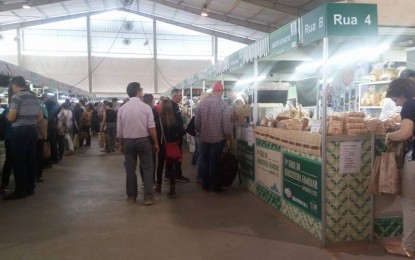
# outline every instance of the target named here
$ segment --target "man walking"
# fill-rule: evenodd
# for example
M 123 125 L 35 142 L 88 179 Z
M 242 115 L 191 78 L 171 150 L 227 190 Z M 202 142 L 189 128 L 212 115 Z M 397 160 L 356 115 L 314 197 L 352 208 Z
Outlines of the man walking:
M 127 202 L 135 204 L 138 193 L 137 177 L 136 173 L 137 163 L 137 155 L 139 158 L 141 167 L 143 171 L 144 183 L 144 205 L 150 205 L 155 203 L 153 196 L 153 153 L 158 153 L 159 149 L 153 113 L 151 107 L 146 104 L 142 101 L 143 90 L 138 82 L 132 82 L 127 87 L 127 93 L 130 98 L 129 101 L 119 108 L 117 118 L 117 136 L 119 140 L 121 150 L 124 154 L 127 179 L 126 182 L 127 197 Z
M 205 99 L 197 108 L 197 112 L 195 118 L 195 126 L 200 135 L 200 140 L 201 142 L 199 160 L 202 178 L 203 180 L 203 190 L 214 192 L 219 192 L 223 191 L 221 182 L 219 176 L 219 164 L 221 155 L 226 141 L 227 149 L 231 150 L 232 142 L 231 132 L 232 128 L 230 114 L 227 104 L 221 99 L 224 89 L 221 83 L 218 82 L 214 84 L 212 91 L 212 96 Z
M 7 118 L 12 124 L 12 133 L 11 137 L 13 169 L 15 178 L 15 191 L 3 198 L 7 200 L 19 199 L 34 195 L 35 189 L 35 183 L 37 174 L 36 155 L 36 144 L 38 136 L 38 123 L 43 119 L 43 115 L 40 104 L 35 94 L 30 91 L 23 77 L 18 76 L 11 79 L 11 84 L 14 95 L 11 97 L 10 108 Z

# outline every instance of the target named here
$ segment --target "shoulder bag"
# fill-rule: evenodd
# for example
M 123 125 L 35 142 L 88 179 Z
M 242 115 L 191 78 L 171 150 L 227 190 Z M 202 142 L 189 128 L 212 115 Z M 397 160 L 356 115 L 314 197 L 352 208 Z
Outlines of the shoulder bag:
M 181 161 L 182 157 L 182 154 L 179 146 L 177 142 L 167 142 L 165 136 L 163 127 L 161 119 L 161 117 L 159 117 L 160 124 L 161 128 L 162 138 L 161 140 L 162 144 L 165 143 L 164 148 L 164 153 L 167 160 L 176 160 Z

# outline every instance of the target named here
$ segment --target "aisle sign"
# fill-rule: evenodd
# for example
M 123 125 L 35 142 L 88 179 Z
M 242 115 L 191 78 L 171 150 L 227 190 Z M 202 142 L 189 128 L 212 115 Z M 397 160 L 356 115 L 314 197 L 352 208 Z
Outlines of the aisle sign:
M 328 3 L 322 5 L 316 9 L 306 14 L 300 18 L 300 42 L 305 45 L 314 42 L 323 38 L 326 36 L 372 36 L 377 35 L 378 31 L 377 10 L 377 4 L 345 3 Z
M 374 36 L 378 34 L 378 30 L 377 4 L 327 4 L 327 32 L 328 36 Z
M 269 46 L 270 50 L 269 55 L 278 55 L 289 51 L 297 47 L 298 41 L 298 34 L 297 25 L 298 23 L 296 19 L 295 21 L 288 24 L 269 34 Z
M 312 43 L 325 37 L 326 35 L 326 25 L 325 27 L 326 19 L 326 4 L 324 4 L 310 12 L 306 14 L 300 18 L 300 40 L 304 45 Z
M 256 182 L 260 184 L 281 196 L 282 196 L 282 154 L 279 146 L 266 146 L 262 145 L 260 141 L 257 141 L 255 151 L 255 178 Z
M 322 188 L 321 183 L 321 162 L 315 161 L 289 153 L 284 152 L 283 157 L 283 197 L 290 203 L 295 205 L 316 218 L 320 220 L 321 218 L 321 192 Z

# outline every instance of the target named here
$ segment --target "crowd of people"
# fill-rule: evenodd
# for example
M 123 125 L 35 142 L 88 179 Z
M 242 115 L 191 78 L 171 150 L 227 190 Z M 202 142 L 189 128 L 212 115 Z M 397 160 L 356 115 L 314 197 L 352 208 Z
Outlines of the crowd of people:
M 118 150 L 124 154 L 126 177 L 127 202 L 135 202 L 139 191 L 137 183 L 137 156 L 139 160 L 139 170 L 144 190 L 144 201 L 147 206 L 154 203 L 153 193 L 161 193 L 163 180 L 169 182 L 170 189 L 167 195 L 171 198 L 176 197 L 175 182 L 187 183 L 189 179 L 182 174 L 182 149 L 183 137 L 186 133 L 179 103 L 182 99 L 182 91 L 177 89 L 172 90 L 170 97 L 162 97 L 156 105 L 153 95 L 144 93 L 139 83 L 133 82 L 126 87 L 129 98 L 120 105 L 117 99 L 89 104 L 83 100 L 76 102 L 68 100 L 62 103 L 57 102 L 52 95 L 45 93 L 38 97 L 31 91 L 23 77 L 13 77 L 9 91 L 9 106 L 3 112 L 0 118 L 5 124 L 3 137 L 0 129 L 0 139 L 4 139 L 6 154 L 1 181 L 0 191 L 5 200 L 19 199 L 34 195 L 37 182 L 44 182 L 43 170 L 51 168 L 66 156 L 73 155 L 76 149 L 88 149 L 91 145 L 91 135 L 105 135 L 105 142 L 102 152 L 112 153 Z M 192 164 L 197 166 L 197 181 L 207 192 L 223 192 L 218 175 L 219 159 L 224 146 L 231 147 L 231 128 L 230 113 L 226 113 L 228 105 L 222 100 L 223 86 L 217 82 L 212 92 L 203 94 L 198 104 L 196 115 L 192 120 L 196 142 L 196 150 L 192 159 Z M 11 172 L 14 174 L 15 188 L 10 187 Z M 173 148 L 175 155 L 170 155 Z

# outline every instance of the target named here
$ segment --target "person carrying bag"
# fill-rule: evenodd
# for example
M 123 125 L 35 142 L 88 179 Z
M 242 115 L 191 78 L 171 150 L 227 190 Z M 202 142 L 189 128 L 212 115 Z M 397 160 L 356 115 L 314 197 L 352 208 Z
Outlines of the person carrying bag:
M 172 106 L 170 100 L 166 100 L 162 102 L 160 117 L 159 119 L 161 130 L 161 140 L 164 148 L 164 152 L 166 161 L 166 170 L 170 179 L 170 191 L 167 195 L 171 198 L 176 198 L 175 184 L 175 180 L 177 172 L 180 168 L 180 164 L 182 160 L 182 155 L 179 144 L 180 140 L 186 132 L 182 125 L 176 120 L 174 114 Z M 157 176 L 158 183 L 156 189 L 161 190 L 161 182 L 162 176 Z

